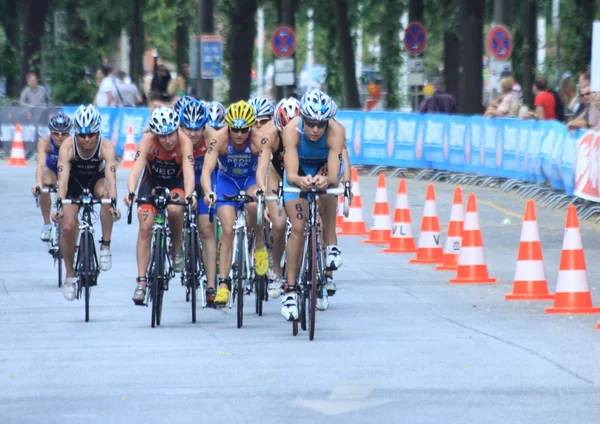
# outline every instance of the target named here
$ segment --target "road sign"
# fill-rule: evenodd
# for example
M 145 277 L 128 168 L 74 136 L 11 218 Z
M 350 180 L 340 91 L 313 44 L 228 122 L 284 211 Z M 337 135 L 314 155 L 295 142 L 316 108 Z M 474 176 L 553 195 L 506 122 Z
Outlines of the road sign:
M 509 59 L 512 53 L 513 47 L 513 42 L 510 30 L 504 26 L 500 25 L 494 25 L 489 31 L 486 38 L 486 48 L 489 54 L 495 59 L 499 61 L 505 61 Z
M 407 65 L 407 69 L 408 73 L 420 73 L 424 72 L 424 63 L 422 58 L 415 57 L 413 58 L 408 58 Z
M 290 27 L 284 26 L 279 26 L 274 32 L 272 37 L 271 44 L 273 52 L 277 57 L 286 58 L 290 56 L 294 53 L 296 46 L 296 37 L 294 31 Z
M 222 55 L 223 51 L 222 46 L 222 40 L 220 35 L 208 34 L 203 34 L 201 37 L 201 74 L 203 79 L 217 79 L 222 77 Z
M 424 25 L 418 22 L 414 22 L 409 24 L 405 31 L 404 36 L 404 45 L 408 53 L 412 55 L 418 55 L 424 52 L 427 42 L 427 33 Z
M 295 79 L 295 60 L 292 58 L 279 58 L 274 60 L 275 73 L 274 78 L 275 86 L 290 86 L 294 85 Z

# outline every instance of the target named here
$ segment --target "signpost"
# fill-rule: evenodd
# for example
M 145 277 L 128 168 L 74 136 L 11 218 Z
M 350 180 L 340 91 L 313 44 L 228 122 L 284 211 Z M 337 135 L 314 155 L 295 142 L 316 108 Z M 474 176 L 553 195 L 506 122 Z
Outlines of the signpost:
M 404 45 L 408 53 L 414 56 L 422 54 L 426 47 L 427 43 L 427 33 L 424 25 L 418 22 L 414 22 L 409 24 L 405 31 L 404 36 Z
M 407 84 L 410 88 L 409 91 L 412 98 L 413 110 L 417 110 L 419 104 L 421 100 L 421 88 L 424 83 L 424 71 L 422 54 L 427 46 L 427 31 L 423 24 L 419 22 L 412 22 L 405 29 L 403 42 L 407 53 L 411 55 L 407 62 Z
M 274 60 L 275 69 L 274 82 L 276 86 L 283 86 L 281 87 L 292 86 L 295 84 L 295 60 L 292 56 L 295 51 L 296 45 L 296 36 L 294 32 L 290 27 L 284 26 L 280 26 L 273 33 L 271 41 L 271 45 L 274 55 L 278 58 Z
M 486 49 L 491 58 L 489 62 L 489 87 L 488 96 L 493 99 L 499 94 L 499 84 L 501 77 L 501 73 L 506 70 L 511 71 L 511 64 L 509 60 L 511 56 L 513 48 L 513 42 L 511 33 L 509 29 L 502 25 L 493 25 L 486 37 Z
M 222 77 L 222 55 L 223 51 L 222 44 L 222 40 L 220 35 L 210 34 L 203 34 L 201 37 L 201 75 L 203 79 L 218 79 Z

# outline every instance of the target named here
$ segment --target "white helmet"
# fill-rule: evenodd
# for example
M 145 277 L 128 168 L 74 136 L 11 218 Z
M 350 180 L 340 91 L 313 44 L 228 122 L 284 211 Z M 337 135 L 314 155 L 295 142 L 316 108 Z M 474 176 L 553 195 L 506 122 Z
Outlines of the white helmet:
M 226 111 L 224 106 L 220 103 L 216 101 L 211 101 L 206 106 L 206 110 L 208 117 L 208 122 L 207 122 L 209 126 L 216 129 L 224 127 L 226 125 L 225 121 L 225 117 Z
M 331 110 L 332 110 L 331 114 L 331 118 L 334 118 L 337 113 L 338 110 L 336 102 L 332 99 L 331 100 Z
M 275 109 L 274 119 L 274 123 L 276 127 L 279 131 L 283 131 L 283 128 L 294 118 L 300 115 L 300 101 L 293 97 L 281 99 L 277 105 Z
M 160 106 L 152 112 L 149 124 L 150 130 L 157 135 L 166 135 L 172 133 L 177 130 L 180 124 L 180 119 L 172 107 Z
M 98 110 L 92 105 L 90 104 L 86 106 L 82 105 L 78 108 L 73 117 L 73 126 L 76 133 L 85 135 L 99 132 L 102 120 Z
M 252 98 L 247 102 L 255 109 L 255 117 L 272 116 L 274 112 L 274 108 L 272 103 L 268 99 L 264 98 Z
M 311 119 L 315 121 L 324 121 L 333 117 L 335 106 L 332 106 L 332 99 L 328 95 L 317 89 L 309 91 L 303 95 L 300 101 L 300 112 L 303 117 Z

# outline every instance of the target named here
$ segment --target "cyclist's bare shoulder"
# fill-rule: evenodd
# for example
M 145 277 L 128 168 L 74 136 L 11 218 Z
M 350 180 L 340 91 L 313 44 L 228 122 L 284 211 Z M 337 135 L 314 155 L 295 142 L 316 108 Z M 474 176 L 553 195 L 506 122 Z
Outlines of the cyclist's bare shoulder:
M 212 128 L 206 128 L 204 137 L 208 149 L 207 153 L 211 153 L 214 151 L 219 155 L 225 154 L 228 138 L 228 127 L 226 126 L 217 130 Z
M 297 146 L 300 140 L 299 123 L 299 117 L 296 117 L 290 121 L 284 128 L 282 134 L 282 138 L 284 145 L 288 147 Z
M 272 126 L 264 126 L 259 129 L 254 129 L 251 134 L 252 140 L 252 146 L 254 151 L 262 151 L 266 147 L 271 148 L 269 149 L 274 150 L 273 144 L 274 146 L 278 140 L 276 127 Z
M 328 147 L 343 147 L 345 143 L 346 136 L 345 127 L 338 122 L 334 120 L 330 120 L 327 131 L 327 143 Z
M 38 152 L 41 151 L 48 153 L 51 151 L 50 146 L 50 136 L 46 136 L 41 138 L 40 138 L 38 142 Z
M 74 138 L 73 136 L 69 136 L 68 138 L 64 140 L 59 149 L 59 155 L 64 158 L 68 160 L 72 159 L 74 156 L 74 148 L 73 146 L 74 142 Z

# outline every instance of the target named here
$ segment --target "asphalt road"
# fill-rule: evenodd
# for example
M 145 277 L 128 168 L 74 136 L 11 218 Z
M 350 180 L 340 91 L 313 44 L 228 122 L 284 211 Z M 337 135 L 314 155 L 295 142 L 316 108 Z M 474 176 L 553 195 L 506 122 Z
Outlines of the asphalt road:
M 316 339 L 311 343 L 305 332 L 293 338 L 290 325 L 280 317 L 280 301 L 267 302 L 263 318 L 255 315 L 252 302 L 248 302 L 243 329 L 236 329 L 235 310 L 199 310 L 198 322 L 193 324 L 180 282 L 174 279 L 165 298 L 162 327 L 150 329 L 150 309 L 133 305 L 131 298 L 135 284 L 135 226 L 127 226 L 124 219 L 116 224 L 113 239 L 113 269 L 101 275 L 91 299 L 91 321 L 85 324 L 83 301 L 66 302 L 56 285 L 52 261 L 39 240 L 41 219 L 30 193 L 35 168 L 12 169 L 0 164 L 0 423 L 193 423 L 218 420 L 222 422 L 351 423 L 599 423 L 600 332 L 592 330 L 600 316 L 545 316 L 542 310 L 552 302 L 505 302 L 504 293 L 511 293 L 524 199 L 492 189 L 476 189 L 489 272 L 500 284 L 463 286 L 445 284 L 452 273 L 434 271 L 432 266 L 407 264 L 412 255 L 384 255 L 376 252 L 382 247 L 361 245 L 359 237 L 340 237 L 345 266 L 337 273 L 338 291 L 328 311 L 318 313 Z M 550 289 L 554 290 L 566 212 L 537 209 Z M 582 229 L 594 304 L 600 305 L 597 226 L 585 222 Z M 408 180 L 414 230 L 418 234 L 426 183 Z M 448 221 L 453 186 L 437 183 L 438 209 L 444 230 Z M 365 221 L 370 222 L 376 178 L 361 177 Z M 389 201 L 393 207 L 398 179 L 388 179 Z M 126 172 L 119 172 L 120 194 L 125 193 Z

